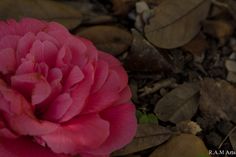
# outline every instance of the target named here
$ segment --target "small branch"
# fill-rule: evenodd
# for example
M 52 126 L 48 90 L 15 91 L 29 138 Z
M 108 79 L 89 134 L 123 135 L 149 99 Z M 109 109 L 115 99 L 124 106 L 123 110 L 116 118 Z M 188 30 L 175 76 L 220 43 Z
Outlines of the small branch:
M 225 8 L 229 8 L 228 4 L 223 2 L 219 2 L 218 0 L 211 0 L 214 5 Z
M 158 82 L 154 84 L 153 83 L 153 87 L 149 87 L 145 86 L 145 87 L 139 90 L 139 91 L 144 92 L 140 94 L 140 97 L 146 96 L 147 95 L 152 94 L 161 89 L 162 88 L 168 87 L 176 82 L 177 81 L 173 78 L 168 79 L 164 80 Z
M 236 129 L 236 126 L 234 126 L 229 132 L 225 138 L 223 140 L 218 147 L 219 150 L 225 142 L 229 137 Z

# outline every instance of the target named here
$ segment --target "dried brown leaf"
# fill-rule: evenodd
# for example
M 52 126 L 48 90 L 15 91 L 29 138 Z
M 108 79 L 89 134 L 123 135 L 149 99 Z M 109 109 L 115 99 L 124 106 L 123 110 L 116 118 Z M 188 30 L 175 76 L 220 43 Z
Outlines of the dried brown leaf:
M 129 52 L 125 61 L 125 65 L 129 70 L 134 71 L 154 72 L 159 71 L 171 71 L 172 67 L 172 66 L 169 62 L 169 60 L 152 45 L 146 40 L 144 38 L 139 32 L 134 29 L 132 30 L 133 40 L 131 47 L 131 51 Z
M 184 50 L 190 52 L 192 55 L 200 57 L 204 54 L 205 51 L 209 46 L 207 41 L 203 34 L 199 33 L 201 34 L 199 34 L 193 39 L 185 45 L 183 47 Z
M 114 155 L 115 156 L 124 155 L 140 151 L 153 147 L 159 145 L 168 140 L 171 136 L 172 132 L 168 129 L 164 127 L 160 126 L 156 124 L 139 124 L 138 127 L 138 129 L 135 137 L 131 143 L 122 149 L 115 152 Z
M 201 139 L 196 136 L 189 134 L 181 134 L 178 136 L 176 136 L 172 138 L 166 143 L 157 148 L 149 157 L 210 157 L 209 153 L 206 147 Z
M 113 6 L 113 10 L 115 15 L 127 15 L 132 8 L 134 8 L 136 0 L 112 0 Z
M 227 120 L 231 120 L 236 123 L 236 89 L 234 86 L 227 82 L 223 80 L 216 80 L 218 81 L 211 79 L 206 79 L 201 82 L 200 101 L 200 110 L 205 118 L 212 119 L 216 121 L 222 119 Z
M 0 3 L 0 18 L 3 19 L 8 19 L 12 18 L 16 19 L 20 19 L 24 17 L 30 17 L 51 21 L 56 21 L 63 24 L 64 25 L 68 28 L 70 29 L 75 27 L 79 25 L 81 21 L 81 17 L 80 12 L 70 7 L 69 7 L 61 2 L 59 2 L 48 0 L 1 0 Z
M 145 34 L 149 41 L 158 47 L 165 48 L 175 48 L 183 45 L 190 41 L 200 30 L 200 22 L 205 19 L 208 13 L 210 5 L 210 0 L 166 0 L 155 8 L 155 14 L 150 20 L 150 24 L 145 26 Z
M 199 87 L 197 84 L 193 83 L 186 83 L 184 84 L 179 86 L 167 94 L 161 99 L 159 101 L 156 105 L 154 112 L 156 113 L 157 117 L 163 121 L 169 121 L 175 123 L 177 123 L 185 120 L 189 120 L 193 117 L 197 110 L 198 106 L 199 91 Z
M 220 40 L 224 40 L 231 36 L 232 35 L 234 31 L 234 27 L 232 23 L 230 21 L 224 20 L 207 20 L 203 22 L 203 31 L 208 34 Z
M 130 45 L 132 41 L 132 35 L 127 31 L 118 27 L 114 26 L 109 26 L 101 25 L 99 26 L 95 26 L 83 29 L 82 31 L 78 32 L 78 34 L 92 41 L 93 41 L 97 48 L 106 52 L 110 53 L 114 55 L 118 55 L 125 51 Z

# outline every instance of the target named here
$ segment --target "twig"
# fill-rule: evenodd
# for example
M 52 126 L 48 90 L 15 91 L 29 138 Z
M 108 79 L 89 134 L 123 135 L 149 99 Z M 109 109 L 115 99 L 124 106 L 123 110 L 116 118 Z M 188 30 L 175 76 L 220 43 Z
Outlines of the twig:
M 228 4 L 224 3 L 225 2 L 220 2 L 217 0 L 211 0 L 213 4 L 220 7 L 229 8 Z
M 236 126 L 234 126 L 229 132 L 223 140 L 218 147 L 219 150 L 225 142 L 234 131 L 236 130 Z
M 140 96 L 141 97 L 154 93 L 162 88 L 168 87 L 169 86 L 176 82 L 177 81 L 173 78 L 171 78 L 169 79 L 163 80 L 158 82 L 154 84 L 153 83 L 153 87 L 149 87 L 145 86 L 145 87 L 139 90 L 139 91 L 143 91 L 142 95 L 141 93 Z

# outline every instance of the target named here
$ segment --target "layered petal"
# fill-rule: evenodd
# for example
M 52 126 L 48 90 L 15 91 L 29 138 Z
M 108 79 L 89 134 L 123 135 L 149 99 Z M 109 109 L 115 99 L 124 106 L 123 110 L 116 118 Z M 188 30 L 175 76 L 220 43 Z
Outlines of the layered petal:
M 41 137 L 54 152 L 59 153 L 73 154 L 73 155 L 77 154 L 87 148 L 99 148 L 100 145 L 106 140 L 109 135 L 109 123 L 106 121 L 100 118 L 100 116 L 96 114 L 92 114 L 90 115 L 86 115 L 77 117 L 70 121 L 64 124 L 54 132 L 41 136 Z
M 34 142 L 32 142 L 32 140 L 28 138 L 24 138 L 10 139 L 2 137 L 0 137 L 0 156 L 3 157 L 70 157 L 62 154 L 56 154 L 54 153 L 48 148 L 43 147 L 38 144 Z
M 79 84 L 75 86 L 73 90 L 71 92 L 71 96 L 73 100 L 73 102 L 72 104 L 68 110 L 60 121 L 63 122 L 67 121 L 71 119 L 80 113 L 83 108 L 86 104 L 87 99 L 90 93 L 91 86 L 93 82 L 94 78 L 94 69 L 92 65 L 88 64 L 83 70 L 84 78 Z
M 0 50 L 0 71 L 2 74 L 6 74 L 14 71 L 16 67 L 16 63 L 15 52 L 12 48 L 5 48 L 7 49 Z
M 110 126 L 110 133 L 108 138 L 107 139 L 99 148 L 95 149 L 88 149 L 86 153 L 92 154 L 95 155 L 104 155 L 109 154 L 115 150 L 122 148 L 122 147 L 130 142 L 134 136 L 136 131 L 137 125 L 136 119 L 135 116 L 135 110 L 134 105 L 130 104 L 124 104 L 118 106 L 112 107 L 105 110 L 101 113 L 101 117 L 105 120 L 109 122 Z

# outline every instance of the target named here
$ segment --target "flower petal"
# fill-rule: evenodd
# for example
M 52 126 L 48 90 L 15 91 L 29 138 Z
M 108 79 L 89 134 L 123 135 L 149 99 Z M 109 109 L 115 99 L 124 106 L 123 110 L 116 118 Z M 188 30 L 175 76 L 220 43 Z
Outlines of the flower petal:
M 16 67 L 16 63 L 15 52 L 12 48 L 7 48 L 0 51 L 0 72 L 3 72 L 1 73 L 6 74 L 14 71 Z
M 15 50 L 16 50 L 17 45 L 20 38 L 19 36 L 13 35 L 8 35 L 0 39 L 0 49 L 11 48 Z
M 41 121 L 36 118 L 33 113 L 33 109 L 29 103 L 25 100 L 23 96 L 18 93 L 18 92 L 8 88 L 5 86 L 1 80 L 0 85 L 0 103 L 1 101 L 0 109 L 5 120 L 7 124 L 11 129 L 12 130 L 20 135 L 39 135 L 47 133 L 49 133 L 56 130 L 58 126 L 59 125 L 51 122 L 44 121 Z
M 72 104 L 72 100 L 71 96 L 67 93 L 64 93 L 60 95 L 51 103 L 53 104 L 50 104 L 48 109 L 46 113 L 44 115 L 44 119 L 46 119 L 52 121 L 56 121 L 60 119 L 66 112 L 71 105 Z
M 17 60 L 17 63 L 20 64 L 21 60 L 22 57 L 23 59 L 26 55 L 27 54 L 28 54 L 32 45 L 35 40 L 35 35 L 31 32 L 26 33 L 21 39 L 20 37 L 20 39 L 17 46 L 16 56 Z
M 35 55 L 36 62 L 43 62 L 47 63 L 51 67 L 55 65 L 55 59 L 57 56 L 58 50 L 56 46 L 52 43 L 48 41 L 45 41 L 41 42 L 40 40 L 36 40 L 33 44 L 31 49 L 30 52 L 34 57 Z
M 31 96 L 31 100 L 33 105 L 34 105 L 38 104 L 42 102 L 49 96 L 51 92 L 51 88 L 49 84 L 45 79 L 44 77 L 37 73 L 30 73 L 28 74 L 16 75 L 11 78 L 12 87 L 16 89 L 22 93 L 26 98 L 30 98 L 28 97 Z
M 91 86 L 93 82 L 94 75 L 94 69 L 92 65 L 88 64 L 83 70 L 84 78 L 79 84 L 74 87 L 73 91 L 71 91 L 71 96 L 73 100 L 73 102 L 72 104 L 61 120 L 61 122 L 65 122 L 65 121 L 69 120 L 80 113 L 86 102 L 88 95 L 89 95 Z
M 41 137 L 52 150 L 57 153 L 61 153 L 72 154 L 74 155 L 78 153 L 86 148 L 96 148 L 100 146 L 106 139 L 109 135 L 109 126 L 108 122 L 100 118 L 100 116 L 93 114 L 95 115 L 89 114 L 91 115 L 86 115 L 75 118 L 72 120 L 64 124 L 54 132 L 41 136 Z
M 95 155 L 104 155 L 109 154 L 112 152 L 121 148 L 130 142 L 135 135 L 137 126 L 136 118 L 135 113 L 135 109 L 133 104 L 122 104 L 124 105 L 119 105 L 115 107 L 110 108 L 106 110 L 101 113 L 101 117 L 105 120 L 109 122 L 110 126 L 110 132 L 109 136 L 105 142 L 98 148 L 93 150 L 92 149 L 88 150 L 87 149 L 87 153 Z
M 70 157 L 65 155 L 53 153 L 50 149 L 43 147 L 27 138 L 9 139 L 1 137 L 0 138 L 0 156 L 3 157 Z
M 71 70 L 67 78 L 66 77 L 66 81 L 64 85 L 64 89 L 65 91 L 69 89 L 78 83 L 82 80 L 84 79 L 84 75 L 80 68 L 78 66 L 74 66 Z
M 106 80 L 108 76 L 109 68 L 107 63 L 103 61 L 99 60 L 97 63 L 96 70 L 95 68 L 94 84 L 93 84 L 91 93 L 95 93 L 96 92 L 102 87 Z

